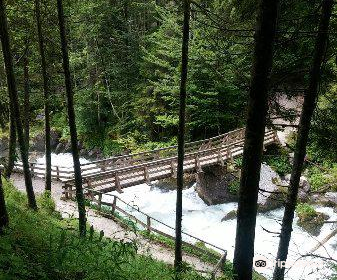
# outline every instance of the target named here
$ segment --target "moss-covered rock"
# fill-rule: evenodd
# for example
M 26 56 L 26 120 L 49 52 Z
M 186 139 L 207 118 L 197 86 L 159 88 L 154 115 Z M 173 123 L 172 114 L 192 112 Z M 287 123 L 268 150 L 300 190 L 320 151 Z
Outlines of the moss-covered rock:
M 323 213 L 316 211 L 314 207 L 311 205 L 306 203 L 302 203 L 297 205 L 296 212 L 298 216 L 298 219 L 297 224 L 301 227 L 306 231 L 315 236 L 318 236 L 325 221 L 329 219 L 329 216 Z

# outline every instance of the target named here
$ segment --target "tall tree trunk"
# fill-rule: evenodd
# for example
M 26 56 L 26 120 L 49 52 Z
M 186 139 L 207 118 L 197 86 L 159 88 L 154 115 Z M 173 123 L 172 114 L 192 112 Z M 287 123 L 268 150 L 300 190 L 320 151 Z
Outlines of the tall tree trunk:
M 41 61 L 41 66 L 43 82 L 44 98 L 44 104 L 45 126 L 45 157 L 46 161 L 45 176 L 45 190 L 51 191 L 51 155 L 50 132 L 50 123 L 49 94 L 49 84 L 47 70 L 45 55 L 45 51 L 44 40 L 42 32 L 41 16 L 40 5 L 40 0 L 35 0 L 35 8 L 37 28 L 38 33 L 39 49 Z
M 322 7 L 322 12 L 319 25 L 318 34 L 316 40 L 313 63 L 310 73 L 309 80 L 309 85 L 304 97 L 304 101 L 299 126 L 292 170 L 290 182 L 282 225 L 278 250 L 277 256 L 277 260 L 283 261 L 287 261 L 288 250 L 291 237 L 292 227 L 295 209 L 296 208 L 299 184 L 306 152 L 306 147 L 308 139 L 311 121 L 316 105 L 316 100 L 318 96 L 318 89 L 320 78 L 321 67 L 324 60 L 328 39 L 329 23 L 332 11 L 333 4 L 333 0 L 323 0 Z M 284 276 L 285 268 L 283 268 L 276 266 L 274 271 L 273 278 L 275 280 L 283 280 Z
M 29 57 L 28 59 L 29 52 L 28 45 L 27 48 L 23 63 L 24 63 L 24 115 L 25 117 L 23 119 L 25 136 L 25 140 L 27 148 L 28 150 L 29 146 L 30 124 L 30 97 L 29 78 L 29 67 L 28 69 L 29 63 Z
M 83 192 L 82 183 L 81 168 L 79 158 L 78 146 L 74 107 L 73 100 L 73 90 L 71 78 L 69 62 L 67 41 L 66 37 L 64 16 L 62 0 L 57 0 L 58 14 L 60 33 L 62 51 L 63 59 L 63 66 L 65 78 L 66 91 L 67 101 L 68 118 L 70 131 L 72 152 L 73 157 L 74 169 L 76 192 L 76 197 L 78 205 L 79 217 L 79 230 L 81 236 L 85 236 L 86 232 L 86 219 L 85 202 Z
M 178 156 L 177 179 L 177 189 L 176 212 L 176 229 L 175 252 L 175 268 L 177 273 L 181 272 L 182 260 L 182 237 L 181 233 L 182 225 L 182 194 L 184 181 L 183 177 L 184 177 L 183 167 L 184 163 L 185 125 L 186 97 L 186 89 L 188 70 L 188 63 L 189 41 L 190 19 L 190 0 L 183 0 L 183 10 L 184 16 L 183 29 L 182 52 L 181 81 L 180 84 L 180 99 L 179 122 L 178 145 Z
M 5 175 L 6 178 L 10 178 L 14 168 L 16 157 L 16 138 L 17 140 L 16 133 L 15 119 L 14 115 L 15 115 L 13 111 L 12 104 L 10 104 L 10 129 L 9 142 L 8 157 L 7 164 L 4 175 Z
M 8 91 L 11 105 L 12 103 L 15 120 L 15 123 L 20 149 L 24 172 L 25 182 L 28 200 L 29 207 L 36 210 L 37 208 L 34 191 L 33 189 L 31 175 L 29 167 L 28 158 L 28 152 L 25 141 L 23 133 L 18 96 L 15 79 L 12 59 L 10 47 L 10 42 L 9 38 L 7 21 L 5 9 L 4 0 L 0 0 L 0 32 L 4 59 L 6 71 Z
M 8 214 L 7 212 L 5 200 L 3 188 L 2 181 L 1 169 L 0 171 L 0 234 L 2 233 L 3 229 L 3 228 L 7 226 L 9 222 Z
M 247 122 L 245 136 L 245 142 L 243 156 L 242 171 L 240 187 L 237 222 L 235 251 L 234 254 L 234 268 L 237 280 L 252 280 L 252 266 L 254 254 L 255 227 L 256 223 L 257 205 L 258 193 L 265 127 L 266 117 L 268 107 L 267 103 L 268 97 L 268 87 L 273 58 L 273 47 L 276 30 L 279 0 L 260 0 L 259 7 L 256 32 L 255 33 L 255 44 L 253 64 L 249 97 Z

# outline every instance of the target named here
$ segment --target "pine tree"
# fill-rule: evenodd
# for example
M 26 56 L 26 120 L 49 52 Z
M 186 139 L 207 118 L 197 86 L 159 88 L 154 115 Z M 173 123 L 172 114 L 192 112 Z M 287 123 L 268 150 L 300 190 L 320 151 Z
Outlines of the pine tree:
M 323 0 L 322 7 L 322 12 L 316 40 L 313 63 L 310 73 L 308 88 L 305 93 L 303 106 L 301 114 L 295 151 L 290 181 L 283 219 L 277 256 L 277 260 L 283 261 L 287 261 L 288 250 L 291 237 L 292 227 L 297 200 L 299 186 L 306 150 L 311 123 L 311 120 L 316 106 L 316 102 L 318 95 L 318 89 L 321 75 L 321 68 L 324 58 L 327 46 L 328 38 L 329 23 L 332 12 L 333 0 Z M 277 267 L 276 265 L 273 276 L 273 280 L 283 280 L 284 278 L 285 268 Z
M 50 92 L 48 78 L 46 61 L 45 52 L 45 47 L 42 29 L 41 16 L 40 4 L 40 0 L 35 0 L 35 7 L 36 19 L 38 34 L 39 49 L 41 61 L 41 67 L 43 83 L 44 99 L 44 106 L 45 128 L 45 157 L 46 161 L 45 176 L 45 190 L 51 191 L 51 154 L 50 133 L 50 111 L 49 106 L 50 108 L 49 102 L 50 104 L 49 98 Z
M 76 123 L 75 122 L 75 115 L 73 97 L 73 89 L 70 70 L 69 61 L 67 41 L 66 36 L 64 15 L 63 6 L 62 0 L 57 0 L 58 16 L 60 33 L 63 63 L 64 74 L 66 90 L 67 104 L 68 118 L 70 131 L 71 141 L 72 154 L 73 158 L 74 170 L 76 193 L 76 197 L 78 206 L 79 216 L 79 228 L 80 236 L 84 237 L 86 234 L 86 218 L 85 203 L 82 184 L 81 166 L 80 166 L 78 146 Z
M 176 213 L 176 228 L 175 251 L 175 267 L 178 278 L 182 268 L 182 237 L 181 233 L 182 227 L 182 194 L 184 182 L 184 173 L 183 169 L 184 165 L 185 123 L 186 99 L 186 90 L 188 70 L 188 60 L 190 25 L 190 0 L 183 0 L 183 14 L 184 12 L 183 31 L 181 69 L 180 96 L 179 124 L 178 145 L 178 155 L 177 178 L 177 190 Z
M 271 70 L 273 59 L 273 47 L 276 30 L 279 0 L 261 0 L 259 4 L 259 8 L 255 38 L 255 44 L 253 66 L 249 96 L 248 111 L 243 158 L 239 197 L 235 250 L 233 264 L 237 280 L 251 280 L 254 252 L 255 227 L 256 223 L 257 205 L 259 183 L 265 128 L 267 109 L 269 77 Z
M 5 6 L 3 0 L 0 0 L 0 32 L 5 66 L 6 70 L 7 82 L 8 91 L 11 105 L 10 106 L 12 111 L 11 113 L 15 120 L 15 125 L 20 149 L 24 172 L 25 181 L 26 189 L 28 200 L 29 207 L 36 210 L 37 208 L 32 182 L 31 174 L 28 159 L 28 150 L 26 145 L 22 126 L 19 102 L 14 73 L 13 66 L 8 29 Z

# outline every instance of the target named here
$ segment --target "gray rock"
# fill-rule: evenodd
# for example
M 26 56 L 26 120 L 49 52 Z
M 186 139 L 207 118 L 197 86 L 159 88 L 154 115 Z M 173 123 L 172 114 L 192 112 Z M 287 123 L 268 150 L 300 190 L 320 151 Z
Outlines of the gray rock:
M 158 180 L 152 183 L 152 188 L 158 188 L 165 192 L 175 190 L 177 189 L 177 179 L 172 177 L 168 178 L 166 178 L 164 179 Z M 190 188 L 195 182 L 195 174 L 191 174 L 185 173 L 184 176 L 184 188 Z
M 235 219 L 237 218 L 237 210 L 233 210 L 229 212 L 221 219 L 221 223 L 222 222 Z
M 260 189 L 258 197 L 258 208 L 259 212 L 267 212 L 278 208 L 282 206 L 284 202 L 285 198 L 284 194 L 287 188 L 282 187 L 282 181 L 279 175 L 274 171 L 266 164 L 262 164 L 261 169 L 260 181 L 259 186 Z
M 230 183 L 236 179 L 234 175 L 227 173 L 225 168 L 219 165 L 214 165 L 216 166 L 203 167 L 201 172 L 197 173 L 197 183 L 195 188 L 200 198 L 208 205 L 213 205 L 220 204 L 237 201 L 238 197 L 237 194 L 231 193 L 229 187 Z
M 333 207 L 336 208 L 337 206 L 337 192 L 328 192 L 321 196 L 320 196 L 318 201 L 322 204 L 329 207 Z

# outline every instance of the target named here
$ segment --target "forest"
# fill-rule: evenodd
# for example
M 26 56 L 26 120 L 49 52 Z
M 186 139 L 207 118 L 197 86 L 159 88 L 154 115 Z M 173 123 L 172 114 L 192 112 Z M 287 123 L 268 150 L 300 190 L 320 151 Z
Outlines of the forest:
M 230 280 L 337 279 L 337 10 L 334 0 L 180 0 L 0 0 L 0 279 L 209 279 Z M 303 260 L 305 268 L 298 265 Z

